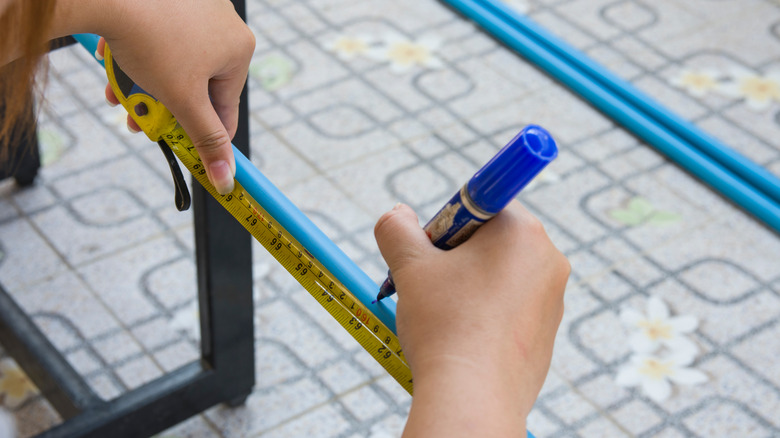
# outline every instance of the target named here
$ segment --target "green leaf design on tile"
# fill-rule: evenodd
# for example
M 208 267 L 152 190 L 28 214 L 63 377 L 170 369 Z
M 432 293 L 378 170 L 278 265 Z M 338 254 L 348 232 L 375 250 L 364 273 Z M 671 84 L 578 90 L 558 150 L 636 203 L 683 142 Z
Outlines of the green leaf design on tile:
M 642 223 L 643 217 L 635 212 L 628 209 L 617 209 L 609 212 L 609 216 L 618 222 L 625 225 L 634 226 Z
M 260 80 L 263 88 L 268 91 L 275 91 L 289 83 L 293 76 L 294 72 L 294 65 L 289 59 L 280 55 L 271 55 L 251 64 L 249 69 L 250 75 Z
M 652 204 L 647 200 L 641 197 L 635 197 L 630 200 L 628 204 L 628 209 L 644 217 L 648 216 L 655 210 Z
M 608 214 L 611 218 L 624 225 L 631 226 L 636 226 L 645 223 L 655 226 L 665 226 L 670 225 L 683 219 L 679 214 L 667 211 L 657 210 L 649 200 L 641 197 L 633 197 L 627 204 L 626 208 L 619 208 L 608 211 Z
M 61 134 L 55 131 L 48 129 L 40 129 L 38 132 L 38 136 L 41 158 L 41 165 L 46 166 L 56 162 L 61 157 L 65 150 L 65 142 Z
M 678 214 L 673 212 L 665 211 L 655 211 L 650 217 L 647 222 L 652 225 L 657 226 L 664 226 L 673 224 L 682 220 L 682 217 Z

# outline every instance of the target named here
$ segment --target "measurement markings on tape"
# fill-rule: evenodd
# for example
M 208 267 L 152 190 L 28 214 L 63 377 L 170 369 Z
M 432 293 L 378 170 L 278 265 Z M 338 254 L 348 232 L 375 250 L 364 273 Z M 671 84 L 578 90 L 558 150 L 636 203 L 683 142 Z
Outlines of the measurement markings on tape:
M 163 139 L 195 177 L 223 207 L 247 229 L 252 235 L 319 303 L 341 326 L 411 394 L 412 390 L 412 376 L 396 335 L 377 318 L 300 244 L 275 221 L 271 215 L 236 182 L 235 190 L 229 195 L 219 195 L 207 178 L 203 165 L 186 133 L 177 125 L 173 131 L 163 135 Z

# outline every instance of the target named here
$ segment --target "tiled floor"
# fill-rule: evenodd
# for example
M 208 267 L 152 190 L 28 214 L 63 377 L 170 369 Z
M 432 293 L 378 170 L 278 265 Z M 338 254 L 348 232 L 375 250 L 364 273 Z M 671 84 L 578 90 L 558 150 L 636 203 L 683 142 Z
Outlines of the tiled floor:
M 539 437 L 767 437 L 780 435 L 780 238 L 436 0 L 249 0 L 249 21 L 258 38 L 251 78 L 252 160 L 374 279 L 381 281 L 385 268 L 371 236 L 375 220 L 398 201 L 408 203 L 427 219 L 476 168 L 526 124 L 539 123 L 551 131 L 561 147 L 560 157 L 520 198 L 541 220 L 574 266 L 551 371 L 528 425 Z M 45 166 L 35 187 L 20 190 L 10 180 L 0 184 L 0 280 L 101 396 L 110 398 L 194 359 L 198 353 L 191 216 L 174 210 L 170 176 L 156 146 L 124 129 L 122 111 L 103 104 L 103 71 L 78 46 L 53 53 L 40 130 Z M 780 175 L 780 5 L 772 0 L 517 0 L 508 2 L 673 110 Z M 259 246 L 255 246 L 257 386 L 244 407 L 216 407 L 162 434 L 167 437 L 387 437 L 400 435 L 411 398 L 374 363 Z M 694 316 L 698 327 L 680 336 L 696 344 L 695 360 L 687 366 L 707 382 L 674 386 L 667 399 L 652 398 L 642 388 L 617 385 L 616 375 L 632 364 L 632 334 L 620 319 L 626 306 L 644 313 L 650 296 L 661 298 L 676 316 Z M 30 436 L 61 420 L 24 380 L 9 357 L 0 360 L 0 389 L 4 406 L 16 414 L 22 436 Z M 392 33 L 430 48 L 430 57 L 408 68 L 380 53 Z M 747 73 L 764 77 L 776 94 L 743 98 L 729 93 L 729 85 Z M 349 55 L 337 44 L 339 36 L 369 43 L 371 51 Z M 684 88 L 681 81 L 691 71 L 712 79 L 709 88 Z

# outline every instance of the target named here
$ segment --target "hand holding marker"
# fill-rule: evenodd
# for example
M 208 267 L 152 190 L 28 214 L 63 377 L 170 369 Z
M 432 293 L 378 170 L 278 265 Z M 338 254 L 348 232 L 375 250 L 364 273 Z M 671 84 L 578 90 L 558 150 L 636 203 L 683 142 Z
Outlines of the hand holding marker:
M 435 246 L 445 250 L 454 248 L 469 238 L 477 228 L 497 214 L 548 164 L 557 157 L 557 146 L 547 130 L 535 125 L 530 125 L 525 128 L 472 177 L 423 228 Z M 392 275 L 388 271 L 388 277 L 381 286 L 377 298 L 374 303 L 395 293 Z

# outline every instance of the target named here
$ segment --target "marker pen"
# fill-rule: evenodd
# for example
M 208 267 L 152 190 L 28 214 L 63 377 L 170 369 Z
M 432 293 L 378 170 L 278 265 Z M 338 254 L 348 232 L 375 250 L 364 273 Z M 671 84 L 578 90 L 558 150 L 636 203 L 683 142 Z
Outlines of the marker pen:
M 535 125 L 528 125 L 473 176 L 425 226 L 424 230 L 436 247 L 446 250 L 452 249 L 466 240 L 483 224 L 501 211 L 547 164 L 557 157 L 557 146 L 547 130 Z M 375 302 L 392 295 L 395 291 L 392 275 L 388 271 L 388 277 L 381 286 Z

